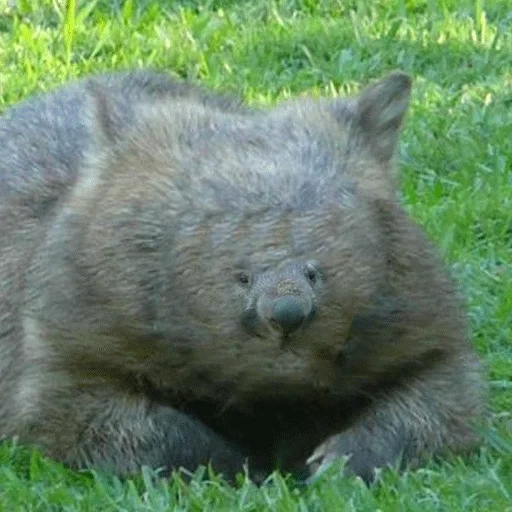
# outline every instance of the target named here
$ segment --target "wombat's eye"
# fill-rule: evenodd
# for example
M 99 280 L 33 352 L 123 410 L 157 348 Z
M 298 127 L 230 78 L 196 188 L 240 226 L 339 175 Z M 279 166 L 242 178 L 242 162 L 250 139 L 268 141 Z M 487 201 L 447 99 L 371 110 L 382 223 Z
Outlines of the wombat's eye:
M 237 279 L 240 284 L 244 285 L 244 286 L 249 284 L 250 282 L 250 277 L 247 273 L 243 272 L 241 272 L 237 275 Z
M 305 274 L 306 276 L 309 281 L 314 282 L 316 281 L 318 271 L 317 270 L 313 264 L 309 263 L 306 265 Z

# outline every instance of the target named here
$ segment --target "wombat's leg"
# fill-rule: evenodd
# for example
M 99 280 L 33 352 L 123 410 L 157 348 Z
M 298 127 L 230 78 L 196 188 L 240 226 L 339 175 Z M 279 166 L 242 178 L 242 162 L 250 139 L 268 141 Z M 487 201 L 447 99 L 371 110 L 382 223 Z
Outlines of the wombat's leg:
M 449 364 L 445 361 L 442 367 L 438 368 L 427 376 L 423 376 L 388 394 L 377 397 L 370 408 L 351 428 L 329 438 L 316 449 L 307 462 L 312 478 L 323 472 L 336 458 L 349 456 L 344 469 L 349 473 L 358 475 L 369 484 L 374 478 L 376 468 L 390 465 L 402 469 L 417 466 L 429 456 L 438 454 L 446 449 L 462 452 L 472 447 L 478 438 L 471 423 L 478 418 L 480 411 L 482 385 L 473 359 L 466 361 L 462 359 Z
M 153 403 L 143 398 L 112 394 L 107 397 L 104 390 L 97 395 L 75 396 L 72 403 L 66 399 L 66 407 L 54 404 L 52 413 L 41 416 L 39 424 L 35 426 L 36 441 L 42 441 L 48 455 L 61 460 L 74 468 L 90 467 L 113 472 L 120 476 L 129 476 L 139 471 L 143 465 L 156 469 L 163 468 L 163 475 L 167 475 L 174 469 L 183 468 L 193 472 L 200 464 L 211 464 L 214 470 L 223 474 L 224 478 L 231 479 L 239 472 L 243 471 L 246 460 L 239 451 L 205 425 L 180 411 Z

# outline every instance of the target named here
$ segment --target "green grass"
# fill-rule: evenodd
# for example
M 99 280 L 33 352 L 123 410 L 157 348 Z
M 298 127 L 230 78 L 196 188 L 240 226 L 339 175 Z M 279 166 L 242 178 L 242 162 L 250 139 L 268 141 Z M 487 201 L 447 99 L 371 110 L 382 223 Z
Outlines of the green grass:
M 400 156 L 403 198 L 408 209 L 438 244 L 467 298 L 474 342 L 487 366 L 490 383 L 493 428 L 481 450 L 465 460 L 454 458 L 399 477 L 391 471 L 384 471 L 381 482 L 369 490 L 355 479 L 341 479 L 334 470 L 308 489 L 295 488 L 277 475 L 260 490 L 243 480 L 236 489 L 217 480 L 152 484 L 149 474 L 124 484 L 109 477 L 73 473 L 33 452 L 5 443 L 0 448 L 0 510 L 278 510 L 395 510 L 512 511 L 512 219 L 512 16 L 508 0 L 386 0 L 367 2 L 356 0 L 291 0 L 129 1 L 0 1 L 0 108 L 89 72 L 146 66 L 168 70 L 220 90 L 240 93 L 249 103 L 270 104 L 294 94 L 335 95 L 355 92 L 367 82 L 399 67 L 415 77 L 412 105 L 403 134 Z

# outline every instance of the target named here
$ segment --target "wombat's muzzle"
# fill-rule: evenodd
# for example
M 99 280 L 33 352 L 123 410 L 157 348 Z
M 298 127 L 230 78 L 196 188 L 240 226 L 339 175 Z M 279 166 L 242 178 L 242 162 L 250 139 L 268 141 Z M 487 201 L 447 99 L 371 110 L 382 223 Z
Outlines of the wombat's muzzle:
M 271 320 L 278 325 L 282 329 L 284 334 L 289 334 L 298 329 L 302 325 L 308 314 L 304 309 L 303 301 L 296 297 L 291 295 L 285 295 L 275 299 L 272 304 L 272 316 Z
M 274 339 L 276 335 L 286 338 L 291 334 L 308 325 L 317 312 L 313 293 L 309 286 L 301 286 L 300 280 L 295 277 L 289 280 L 280 279 L 277 283 L 262 281 L 255 300 L 252 305 L 244 310 L 242 318 L 242 325 L 248 332 L 257 336 L 269 336 Z

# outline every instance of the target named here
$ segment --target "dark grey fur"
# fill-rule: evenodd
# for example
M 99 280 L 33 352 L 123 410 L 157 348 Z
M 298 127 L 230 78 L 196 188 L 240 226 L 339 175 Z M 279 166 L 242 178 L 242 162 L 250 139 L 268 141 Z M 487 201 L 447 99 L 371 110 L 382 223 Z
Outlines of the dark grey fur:
M 468 340 L 466 320 L 452 282 L 430 244 L 397 202 L 392 159 L 409 98 L 410 79 L 399 71 L 364 90 L 359 96 L 349 99 L 292 101 L 267 111 L 244 107 L 238 102 L 153 72 L 140 71 L 89 78 L 13 107 L 0 118 L 0 283 L 0 434 L 41 446 L 50 455 L 74 467 L 95 466 L 123 475 L 135 473 L 143 464 L 167 470 L 209 463 L 231 478 L 246 461 L 258 477 L 279 466 L 284 470 L 318 472 L 338 457 L 351 455 L 347 469 L 370 481 L 375 468 L 402 460 L 404 466 L 421 464 L 429 455 L 472 448 L 476 439 L 471 423 L 481 415 L 483 395 L 479 364 Z

